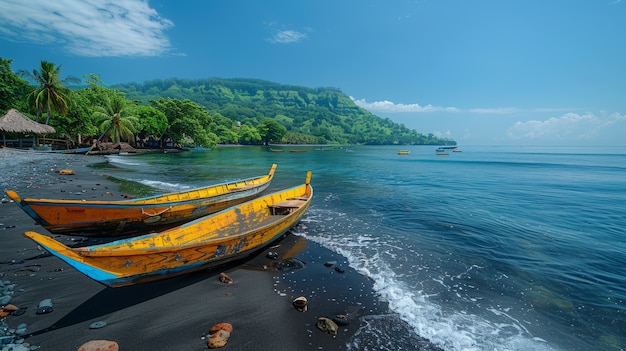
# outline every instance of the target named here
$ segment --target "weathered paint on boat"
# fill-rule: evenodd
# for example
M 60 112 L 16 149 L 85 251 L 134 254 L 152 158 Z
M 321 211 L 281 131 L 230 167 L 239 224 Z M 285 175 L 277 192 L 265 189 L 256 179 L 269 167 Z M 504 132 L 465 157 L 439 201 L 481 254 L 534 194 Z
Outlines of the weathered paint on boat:
M 21 198 L 14 190 L 7 190 L 7 195 L 38 223 L 53 234 L 76 235 L 95 237 L 102 236 L 126 236 L 136 233 L 146 233 L 156 229 L 175 225 L 204 216 L 241 203 L 258 196 L 269 187 L 277 165 L 273 164 L 267 175 L 224 183 L 177 193 L 164 194 L 141 198 L 115 201 L 94 201 Z
M 25 232 L 25 236 L 30 238 L 50 252 L 90 278 L 108 286 L 115 287 L 162 279 L 206 268 L 248 255 L 270 244 L 299 222 L 309 207 L 314 192 L 310 184 L 311 172 L 307 173 L 305 184 L 263 196 L 219 212 L 212 214 L 164 231 L 93 246 L 70 248 L 51 237 L 34 232 Z

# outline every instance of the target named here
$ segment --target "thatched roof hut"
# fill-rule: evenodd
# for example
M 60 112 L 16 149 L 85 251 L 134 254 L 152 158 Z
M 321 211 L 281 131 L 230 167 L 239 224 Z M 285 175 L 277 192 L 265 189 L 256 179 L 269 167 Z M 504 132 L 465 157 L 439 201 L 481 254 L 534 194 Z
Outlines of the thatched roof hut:
M 27 134 L 31 133 L 36 134 L 51 134 L 55 133 L 55 129 L 49 125 L 41 124 L 36 122 L 14 109 L 10 109 L 4 116 L 0 117 L 0 131 L 4 132 L 23 133 Z

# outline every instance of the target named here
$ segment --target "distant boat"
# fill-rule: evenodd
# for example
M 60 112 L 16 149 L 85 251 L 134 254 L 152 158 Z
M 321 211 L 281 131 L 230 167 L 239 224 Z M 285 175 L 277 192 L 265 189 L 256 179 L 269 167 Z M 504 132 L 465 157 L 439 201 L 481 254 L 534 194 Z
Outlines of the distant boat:
M 238 180 L 180 192 L 126 200 L 85 200 L 75 199 L 71 200 L 22 198 L 13 190 L 7 190 L 6 194 L 21 208 L 39 224 L 52 233 L 57 234 L 98 237 L 127 236 L 132 233 L 143 233 L 167 226 L 173 226 L 241 203 L 256 197 L 269 187 L 274 175 L 277 165 L 273 164 L 268 174 L 253 178 Z
M 103 244 L 80 247 L 69 247 L 49 236 L 30 231 L 24 232 L 25 236 L 33 240 L 45 249 L 88 277 L 105 285 L 113 287 L 139 284 L 144 282 L 158 280 L 213 267 L 226 262 L 245 257 L 265 247 L 279 238 L 299 222 L 309 208 L 314 191 L 310 185 L 311 171 L 307 171 L 305 184 L 263 196 L 167 230 L 136 237 L 123 239 Z
M 270 151 L 273 152 L 284 152 L 284 150 L 282 149 L 276 149 L 270 148 Z
M 289 152 L 296 153 L 302 153 L 307 152 L 307 150 L 301 149 L 291 149 L 293 150 L 289 150 Z
M 408 150 L 400 150 L 396 153 L 399 155 L 409 155 L 410 153 L 410 151 Z
M 463 151 L 460 149 L 454 149 L 453 152 L 456 152 L 459 153 Z
M 450 154 L 443 148 L 438 148 L 436 151 L 436 155 L 441 156 L 447 156 Z

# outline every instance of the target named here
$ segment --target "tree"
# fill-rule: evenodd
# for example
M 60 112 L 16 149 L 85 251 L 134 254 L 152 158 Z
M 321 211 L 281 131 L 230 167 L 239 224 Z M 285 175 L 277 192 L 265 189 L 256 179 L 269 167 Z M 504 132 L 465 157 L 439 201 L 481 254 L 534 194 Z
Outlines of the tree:
M 242 124 L 238 131 L 238 139 L 239 143 L 244 144 L 255 144 L 262 140 L 261 136 L 256 128 L 247 124 Z
M 45 109 L 47 116 L 45 124 L 48 124 L 53 111 L 60 113 L 62 115 L 66 115 L 68 111 L 68 107 L 70 103 L 70 90 L 63 85 L 66 83 L 77 83 L 81 81 L 74 77 L 68 77 L 64 79 L 59 79 L 61 65 L 57 66 L 53 63 L 42 60 L 39 71 L 34 69 L 32 73 L 27 71 L 20 71 L 21 75 L 26 76 L 36 82 L 39 86 L 34 88 L 28 95 L 28 102 L 37 110 L 37 122 Z
M 286 128 L 274 120 L 266 118 L 257 128 L 262 139 L 264 141 L 264 145 L 269 145 L 269 143 L 275 143 L 280 142 L 282 138 L 287 132 Z
M 105 134 L 110 134 L 111 138 L 114 143 L 119 142 L 125 139 L 132 143 L 138 120 L 137 116 L 130 116 L 127 112 L 131 106 L 122 94 L 115 91 L 111 91 L 105 97 L 102 105 L 95 108 L 94 116 L 98 122 L 100 131 Z
M 25 104 L 24 98 L 27 94 L 29 86 L 28 83 L 13 72 L 10 67 L 13 60 L 0 58 L 0 113 L 4 114 L 8 109 L 13 108 L 20 110 L 25 107 L 24 102 Z
M 168 132 L 174 141 L 179 142 L 185 141 L 186 146 L 201 146 L 210 148 L 215 146 L 219 139 L 210 129 L 212 119 L 208 111 L 202 106 L 187 99 L 183 100 L 168 98 L 161 98 L 155 101 L 150 101 L 153 106 L 165 114 L 169 122 L 169 127 Z

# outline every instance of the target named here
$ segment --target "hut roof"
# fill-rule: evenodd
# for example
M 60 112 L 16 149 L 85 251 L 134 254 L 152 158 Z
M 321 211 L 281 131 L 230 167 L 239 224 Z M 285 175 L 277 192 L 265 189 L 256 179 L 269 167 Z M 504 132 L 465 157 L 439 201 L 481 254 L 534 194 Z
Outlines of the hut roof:
M 55 133 L 55 129 L 48 125 L 38 123 L 14 109 L 10 109 L 4 116 L 0 117 L 0 131 L 8 132 L 23 133 L 46 134 L 51 134 Z

